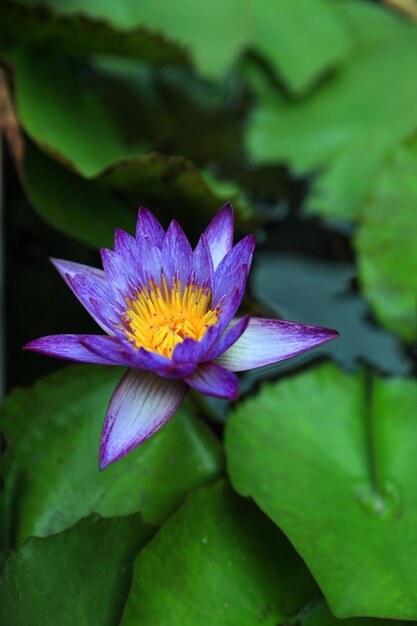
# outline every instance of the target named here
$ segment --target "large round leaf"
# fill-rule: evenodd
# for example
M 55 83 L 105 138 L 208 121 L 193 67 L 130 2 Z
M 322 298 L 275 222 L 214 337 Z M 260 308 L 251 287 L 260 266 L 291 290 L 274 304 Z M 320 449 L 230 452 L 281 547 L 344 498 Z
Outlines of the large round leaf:
M 66 531 L 47 538 L 30 538 L 20 550 L 12 555 L 7 562 L 0 583 L 0 620 L 2 624 L 18 624 L 22 626 L 39 626 L 44 623 L 56 626 L 117 626 L 131 582 L 133 559 L 152 534 L 153 528 L 143 522 L 138 515 L 123 518 L 103 519 L 93 515 Z
M 222 482 L 191 495 L 184 505 L 165 525 L 136 561 L 133 582 L 121 624 L 123 626 L 154 626 L 159 623 L 173 626 L 236 626 L 275 625 L 289 622 L 317 593 L 315 582 L 296 553 L 278 530 L 253 504 L 238 497 L 227 484 Z
M 102 472 L 98 468 L 98 451 L 101 429 L 110 396 L 123 372 L 121 368 L 89 366 L 73 366 L 62 370 L 37 382 L 32 388 L 14 390 L 3 405 L 2 428 L 10 444 L 4 455 L 5 482 L 3 500 L 6 542 L 19 546 L 29 535 L 43 536 L 63 530 L 92 511 L 107 516 L 121 515 L 141 511 L 149 521 L 161 522 L 177 507 L 188 491 L 219 476 L 222 470 L 222 454 L 218 442 L 194 416 L 186 405 L 155 435 L 124 458 Z
M 332 365 L 324 365 L 273 385 L 265 385 L 259 394 L 239 406 L 228 421 L 226 444 L 229 471 L 233 484 L 240 494 L 252 496 L 259 505 L 284 531 L 305 560 L 322 589 L 334 613 L 340 617 L 360 615 L 408 619 L 417 618 L 417 575 L 415 565 L 417 558 L 417 491 L 415 487 L 417 422 L 415 418 L 417 403 L 417 383 L 407 379 L 376 380 L 367 386 L 363 372 L 353 376 L 344 374 Z
M 384 325 L 400 334 L 403 339 L 412 342 L 417 340 L 417 247 L 416 243 L 417 221 L 417 146 L 397 150 L 382 170 L 369 201 L 365 207 L 355 241 L 358 257 L 359 274 L 364 291 L 374 309 L 375 313 Z

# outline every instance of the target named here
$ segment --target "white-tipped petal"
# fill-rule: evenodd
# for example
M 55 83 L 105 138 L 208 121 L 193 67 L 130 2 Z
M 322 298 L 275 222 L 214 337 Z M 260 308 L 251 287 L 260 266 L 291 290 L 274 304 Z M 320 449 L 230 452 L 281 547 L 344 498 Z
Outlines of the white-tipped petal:
M 100 449 L 100 468 L 103 469 L 108 465 L 121 458 L 149 437 L 165 424 L 168 419 L 174 414 L 180 405 L 189 387 L 183 381 L 163 378 L 152 372 L 136 369 L 130 369 L 125 374 L 116 388 L 110 401 L 103 428 Z

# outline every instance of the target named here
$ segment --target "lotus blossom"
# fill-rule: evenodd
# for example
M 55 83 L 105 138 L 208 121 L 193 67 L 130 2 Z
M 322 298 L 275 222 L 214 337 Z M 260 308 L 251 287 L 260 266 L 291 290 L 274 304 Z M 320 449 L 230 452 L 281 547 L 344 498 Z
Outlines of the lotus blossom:
M 114 250 L 102 249 L 101 255 L 104 271 L 69 261 L 53 259 L 53 264 L 76 296 L 106 335 L 76 335 L 72 334 L 48 336 L 29 342 L 24 348 L 51 356 L 74 361 L 106 365 L 119 365 L 129 367 L 112 395 L 104 422 L 100 447 L 100 469 L 121 458 L 161 428 L 177 410 L 190 387 L 204 394 L 234 401 L 238 393 L 238 372 L 275 363 L 304 352 L 332 339 L 339 334 L 333 330 L 299 323 L 245 316 L 235 317 L 243 296 L 255 245 L 254 235 L 248 235 L 233 247 L 233 209 L 228 203 L 216 215 L 200 238 L 194 251 L 178 222 L 172 221 L 166 232 L 150 211 L 140 207 L 135 238 L 121 230 L 116 230 Z

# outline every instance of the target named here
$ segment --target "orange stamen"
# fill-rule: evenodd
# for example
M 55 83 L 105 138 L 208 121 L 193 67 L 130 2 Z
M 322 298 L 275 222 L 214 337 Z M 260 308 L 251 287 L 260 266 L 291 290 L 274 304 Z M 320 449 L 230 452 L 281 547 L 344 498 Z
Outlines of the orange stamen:
M 171 289 L 167 286 L 166 278 L 162 278 L 162 288 L 154 282 L 149 283 L 148 288 L 143 288 L 132 298 L 126 297 L 127 308 L 124 315 L 125 323 L 125 333 L 136 349 L 142 347 L 150 351 L 158 353 L 170 358 L 176 345 L 188 337 L 198 341 L 204 336 L 209 327 L 217 323 L 220 309 L 219 305 L 212 309 L 212 291 L 204 287 L 198 287 L 194 284 L 187 284 L 183 290 L 179 280 L 175 280 Z

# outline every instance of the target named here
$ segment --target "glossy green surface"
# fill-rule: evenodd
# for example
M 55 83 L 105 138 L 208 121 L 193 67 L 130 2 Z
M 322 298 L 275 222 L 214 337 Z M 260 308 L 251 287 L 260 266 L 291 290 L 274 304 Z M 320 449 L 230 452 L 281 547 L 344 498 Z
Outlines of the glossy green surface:
M 340 618 L 356 615 L 413 619 L 417 618 L 416 542 L 417 508 L 415 439 L 417 432 L 415 413 L 417 405 L 417 385 L 414 380 L 400 379 L 366 381 L 364 371 L 352 376 L 345 374 L 332 365 L 323 365 L 274 384 L 266 384 L 258 395 L 241 404 L 227 422 L 226 445 L 228 469 L 233 485 L 241 495 L 251 496 L 285 533 L 302 556 L 318 582 L 334 613 Z
M 120 518 L 102 519 L 95 514 L 80 521 L 71 529 L 46 538 L 30 538 L 24 546 L 10 556 L 0 579 L 0 618 L 2 624 L 18 624 L 22 626 L 39 626 L 43 624 L 89 626 L 117 626 L 130 585 L 134 558 L 138 552 L 147 542 L 155 530 L 137 515 Z
M 216 439 L 185 405 L 157 434 L 124 458 L 101 473 L 98 468 L 98 452 L 101 429 L 109 399 L 124 369 L 86 365 L 69 367 L 38 381 L 32 388 L 15 390 L 3 404 L 2 429 L 10 444 L 3 461 L 6 478 L 3 496 L 5 541 L 13 546 L 20 545 L 29 535 L 43 536 L 61 531 L 92 512 L 107 516 L 124 515 L 139 511 L 150 521 L 160 523 L 177 507 L 189 491 L 218 477 L 222 471 L 222 451 Z

